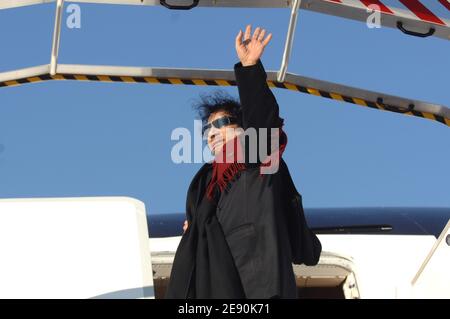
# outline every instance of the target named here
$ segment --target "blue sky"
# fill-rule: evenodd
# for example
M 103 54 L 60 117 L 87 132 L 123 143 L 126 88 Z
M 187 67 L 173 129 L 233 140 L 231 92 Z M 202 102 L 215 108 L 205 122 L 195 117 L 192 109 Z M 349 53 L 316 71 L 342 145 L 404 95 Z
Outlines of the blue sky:
M 80 82 L 76 81 L 53 81 L 0 89 L 0 198 L 28 197 L 131 196 L 144 202 L 149 213 L 184 212 L 187 187 L 201 164 L 174 164 L 169 156 L 175 142 L 170 139 L 172 130 L 178 127 L 193 129 L 195 113 L 190 106 L 200 93 L 214 91 L 217 87 Z M 284 156 L 306 207 L 408 206 L 450 207 L 450 128 L 433 121 L 365 108 L 281 89 L 274 89 L 289 140 Z M 274 35 L 261 60 L 267 70 L 277 70 L 280 65 L 289 17 L 289 9 L 217 9 L 199 8 L 189 11 L 171 11 L 164 8 L 81 4 L 81 29 L 69 29 L 63 25 L 60 54 L 60 63 L 166 67 L 232 69 L 237 60 L 234 44 L 235 34 L 248 23 L 265 28 Z M 288 72 L 449 106 L 450 42 L 437 38 L 420 39 L 407 36 L 392 28 L 368 29 L 363 23 L 301 11 Z M 54 4 L 0 11 L 0 71 L 49 63 L 53 24 Z M 237 87 L 221 87 L 237 98 Z

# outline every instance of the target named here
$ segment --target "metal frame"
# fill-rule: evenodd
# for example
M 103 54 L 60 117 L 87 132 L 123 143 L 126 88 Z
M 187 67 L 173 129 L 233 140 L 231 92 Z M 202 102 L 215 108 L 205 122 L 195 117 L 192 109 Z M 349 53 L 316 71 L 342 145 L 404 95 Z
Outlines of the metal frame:
M 201 0 L 197 6 L 258 7 L 291 7 L 290 19 L 280 71 L 267 71 L 268 84 L 272 87 L 284 88 L 373 108 L 431 119 L 450 126 L 450 109 L 444 106 L 385 94 L 293 74 L 287 72 L 297 20 L 298 12 L 300 8 L 351 18 L 357 20 L 361 19 L 361 12 L 364 11 L 364 22 L 367 16 L 367 11 L 360 6 L 353 6 L 358 0 L 330 0 L 289 0 L 285 1 L 267 0 L 243 0 L 239 1 L 223 0 Z M 12 71 L 0 73 L 0 87 L 4 87 L 48 80 L 62 80 L 66 79 L 114 82 L 134 82 L 203 85 L 236 85 L 233 70 L 162 68 L 80 65 L 58 64 L 58 54 L 60 41 L 61 23 L 64 2 L 83 2 L 109 4 L 151 5 L 161 5 L 159 0 L 7 0 L 3 0 L 0 4 L 0 9 L 43 3 L 56 2 L 56 6 L 53 39 L 50 64 Z M 439 30 L 435 30 L 433 34 L 439 36 L 444 35 L 450 39 L 450 22 Z M 404 17 L 402 21 L 397 18 L 396 22 L 410 21 L 411 17 L 401 16 L 398 11 L 396 15 Z M 414 20 L 417 25 L 424 27 L 423 17 L 418 21 L 417 16 Z M 385 23 L 389 24 L 390 19 L 385 19 Z M 419 31 L 407 30 L 414 34 Z M 194 2 L 190 1 L 191 7 Z
M 397 0 L 409 6 L 409 10 L 384 5 L 382 0 L 303 0 L 300 6 L 300 9 L 312 11 L 359 21 L 366 22 L 367 18 L 369 14 L 367 10 L 371 4 L 376 4 L 381 5 L 381 22 L 383 26 L 400 29 L 400 24 L 406 31 L 410 31 L 409 35 L 420 34 L 425 35 L 429 34 L 443 39 L 450 40 L 450 20 L 436 15 L 429 10 L 418 0 Z M 291 8 L 296 0 L 200 0 L 196 7 L 213 7 L 270 8 Z M 78 3 L 119 4 L 149 6 L 162 6 L 161 0 L 66 0 L 67 2 Z M 0 9 L 4 9 L 23 6 L 41 4 L 58 1 L 59 0 L 0 0 Z M 192 4 L 193 0 L 165 0 L 173 4 L 184 4 L 185 6 Z M 439 1 L 445 10 L 450 10 L 449 4 L 443 1 Z
M 299 8 L 301 4 L 301 0 L 295 0 L 292 4 L 291 16 L 290 19 L 287 36 L 281 65 L 277 80 L 279 82 L 283 82 L 285 78 L 286 73 L 290 55 L 292 50 L 292 43 L 294 38 L 294 34 L 296 29 L 297 19 Z
M 172 84 L 224 86 L 236 86 L 234 70 L 185 68 L 162 68 L 84 65 L 58 64 L 56 75 L 50 75 L 51 64 L 29 68 L 7 72 L 0 74 L 0 87 L 5 87 L 50 80 L 68 80 L 114 82 L 161 84 Z M 381 93 L 293 74 L 287 72 L 285 81 L 281 83 L 277 81 L 278 71 L 266 71 L 268 85 L 273 88 L 282 88 L 376 109 L 400 113 L 434 120 L 450 127 L 450 109 L 444 106 Z
M 64 0 L 57 0 L 56 7 L 55 17 L 54 30 L 52 45 L 52 49 L 50 67 L 50 72 L 51 76 L 56 74 L 57 63 L 59 48 L 60 39 L 61 25 L 61 20 L 64 2 Z

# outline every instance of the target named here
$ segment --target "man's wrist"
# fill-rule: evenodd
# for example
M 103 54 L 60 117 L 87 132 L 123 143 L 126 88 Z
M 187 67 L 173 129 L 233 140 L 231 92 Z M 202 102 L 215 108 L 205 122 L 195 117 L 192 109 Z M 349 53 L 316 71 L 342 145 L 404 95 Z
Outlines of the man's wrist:
M 244 62 L 241 62 L 242 66 L 246 67 L 247 66 L 252 66 L 257 64 L 257 61 L 248 61 Z

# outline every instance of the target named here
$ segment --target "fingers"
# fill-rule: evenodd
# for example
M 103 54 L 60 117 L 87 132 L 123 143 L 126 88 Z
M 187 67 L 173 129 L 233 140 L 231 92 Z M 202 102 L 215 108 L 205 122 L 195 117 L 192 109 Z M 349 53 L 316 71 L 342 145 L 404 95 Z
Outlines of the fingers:
M 247 25 L 245 32 L 244 41 L 250 39 L 251 33 L 251 25 L 249 25 L 251 24 Z
M 270 41 L 272 37 L 272 33 L 270 33 L 263 42 L 262 42 L 265 47 Z
M 242 34 L 243 36 L 242 30 L 239 30 L 239 32 L 237 36 L 236 35 L 235 43 L 236 47 L 239 47 L 242 43 Z
M 260 33 L 257 39 L 259 41 L 263 41 L 266 31 L 264 28 Z
M 253 37 L 252 35 L 252 40 L 253 40 L 257 41 L 258 39 L 259 33 L 260 35 L 261 28 L 259 27 L 257 27 L 254 32 Z
M 249 42 L 250 41 L 258 41 L 262 43 L 265 46 L 269 43 L 272 38 L 272 33 L 270 33 L 264 40 L 264 38 L 266 34 L 266 30 L 259 27 L 256 28 L 254 32 L 253 36 L 251 36 L 251 24 L 250 24 L 246 26 L 246 28 L 244 36 L 244 42 L 245 44 Z M 236 46 L 239 46 L 243 44 L 242 39 L 242 31 L 241 29 L 236 37 Z

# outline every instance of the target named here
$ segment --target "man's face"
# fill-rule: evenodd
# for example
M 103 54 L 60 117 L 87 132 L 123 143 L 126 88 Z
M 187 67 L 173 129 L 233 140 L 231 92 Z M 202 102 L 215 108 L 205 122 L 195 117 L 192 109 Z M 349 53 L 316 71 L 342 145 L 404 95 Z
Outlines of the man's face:
M 216 128 L 213 124 L 208 130 L 208 134 L 207 139 L 208 145 L 212 152 L 215 154 L 221 150 L 225 143 L 234 138 L 237 134 L 237 130 L 233 130 L 239 127 L 238 124 L 230 124 L 220 127 L 222 128 Z M 230 114 L 224 111 L 218 111 L 211 114 L 208 119 L 208 123 L 209 123 L 223 117 L 230 116 Z

